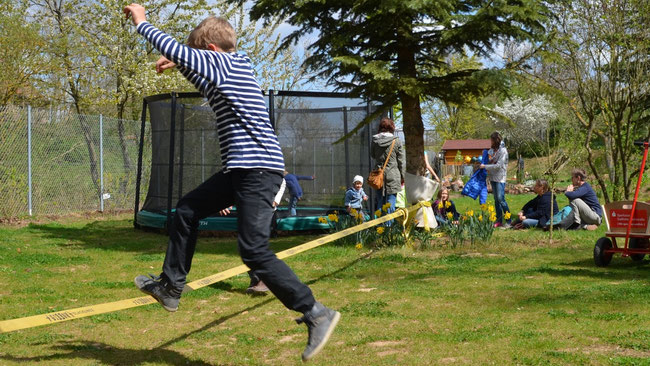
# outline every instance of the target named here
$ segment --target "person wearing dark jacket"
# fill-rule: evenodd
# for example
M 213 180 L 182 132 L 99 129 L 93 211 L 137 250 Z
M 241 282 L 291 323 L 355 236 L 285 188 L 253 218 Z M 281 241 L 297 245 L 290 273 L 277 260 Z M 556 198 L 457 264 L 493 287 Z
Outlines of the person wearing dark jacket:
M 601 224 L 602 218 L 602 209 L 596 194 L 592 187 L 585 181 L 586 175 L 584 169 L 574 169 L 571 174 L 572 184 L 568 186 L 565 194 L 570 202 L 569 204 L 572 209 L 570 214 L 561 221 L 559 227 L 569 230 L 583 228 L 581 229 L 594 230 Z
M 543 227 L 548 220 L 559 211 L 558 205 L 554 196 L 552 202 L 553 211 L 551 215 L 551 203 L 552 193 L 549 188 L 548 182 L 544 179 L 538 179 L 533 189 L 537 196 L 524 205 L 522 209 L 518 214 L 518 218 L 522 227 L 524 228 L 537 227 Z
M 284 179 L 286 182 L 286 186 L 288 189 L 290 194 L 289 207 L 290 216 L 296 216 L 297 214 L 296 208 L 298 201 L 302 199 L 303 191 L 298 181 L 301 180 L 313 180 L 316 178 L 313 176 L 304 176 L 292 174 L 285 170 L 284 175 Z

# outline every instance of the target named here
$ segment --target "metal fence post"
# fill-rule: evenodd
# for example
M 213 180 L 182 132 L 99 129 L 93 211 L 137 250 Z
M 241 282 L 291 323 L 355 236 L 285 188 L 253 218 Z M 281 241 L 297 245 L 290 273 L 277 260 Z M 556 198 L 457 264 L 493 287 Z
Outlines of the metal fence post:
M 31 106 L 29 105 L 27 109 L 28 113 L 27 125 L 28 133 L 27 149 L 28 157 L 28 211 L 30 217 L 33 213 L 32 206 L 32 158 L 31 154 L 32 150 L 31 132 L 32 134 L 31 127 L 32 118 L 31 113 Z
M 100 114 L 99 119 L 99 145 L 100 151 L 99 155 L 100 169 L 100 212 L 104 212 L 104 192 L 103 169 L 103 116 L 104 115 Z
M 201 128 L 201 140 L 200 138 L 201 146 L 201 182 L 205 182 L 205 151 L 204 134 L 204 130 L 205 129 Z
M 372 139 L 372 128 L 371 130 L 372 121 L 366 124 L 367 148 L 367 152 L 368 150 L 367 156 L 368 170 L 371 171 L 373 170 L 371 153 Z M 376 206 L 376 199 L 377 199 L 375 190 L 371 188 L 370 191 L 369 205 L 371 214 L 371 218 L 375 210 L 379 208 Z M 370 101 L 367 101 L 366 108 L 366 117 L 370 116 L 372 112 L 371 105 Z M 390 110 L 392 111 L 392 107 Z
M 351 180 L 350 171 L 349 148 L 348 138 L 344 139 L 345 162 L 345 181 L 346 183 Z M 349 107 L 345 106 L 347 107 L 343 107 L 343 115 L 344 131 L 344 135 L 348 135 L 348 113 Z

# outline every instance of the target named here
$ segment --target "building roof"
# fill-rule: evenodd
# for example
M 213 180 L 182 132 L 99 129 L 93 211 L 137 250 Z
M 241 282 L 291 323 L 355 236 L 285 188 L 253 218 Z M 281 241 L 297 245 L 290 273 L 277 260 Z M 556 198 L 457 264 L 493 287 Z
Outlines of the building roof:
M 489 149 L 491 146 L 491 139 L 469 139 L 467 140 L 446 140 L 442 146 L 441 150 L 456 150 L 479 149 Z

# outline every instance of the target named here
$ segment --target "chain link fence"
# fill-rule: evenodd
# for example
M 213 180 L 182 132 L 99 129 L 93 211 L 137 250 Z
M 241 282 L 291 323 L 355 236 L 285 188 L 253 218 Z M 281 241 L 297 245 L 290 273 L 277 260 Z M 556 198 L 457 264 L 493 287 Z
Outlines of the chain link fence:
M 140 121 L 122 120 L 95 115 L 81 115 L 67 111 L 26 107 L 6 106 L 0 108 L 0 218 L 18 217 L 29 215 L 57 215 L 75 212 L 133 209 L 140 127 Z M 151 154 L 150 143 L 146 142 L 143 157 L 143 185 L 148 185 Z M 145 131 L 145 140 L 149 139 L 150 131 Z
M 32 215 L 60 215 L 76 212 L 130 210 L 134 206 L 137 169 L 138 149 L 141 125 L 140 121 L 120 120 L 99 115 L 81 115 L 65 110 L 44 109 L 12 106 L 0 106 L 0 218 L 11 218 Z M 332 145 L 366 115 L 364 108 L 323 109 L 317 114 L 309 115 L 303 110 L 277 109 L 278 132 L 283 148 L 287 170 L 302 175 L 315 175 L 318 180 L 303 184 L 305 189 L 322 204 L 330 203 L 328 197 L 341 197 L 352 176 L 369 172 L 368 134 L 376 133 L 376 125 L 369 130 L 362 129 L 357 136 L 344 143 Z M 144 203 L 151 176 L 151 124 L 146 123 L 143 151 L 143 165 L 140 202 Z M 428 130 L 424 137 L 428 144 L 433 144 L 434 140 Z M 397 133 L 403 140 L 403 132 Z

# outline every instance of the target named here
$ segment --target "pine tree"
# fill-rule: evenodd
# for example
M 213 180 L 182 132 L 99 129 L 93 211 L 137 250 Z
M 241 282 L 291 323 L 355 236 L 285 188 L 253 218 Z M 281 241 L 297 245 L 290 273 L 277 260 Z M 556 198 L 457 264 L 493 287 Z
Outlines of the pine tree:
M 548 10 L 540 0 L 480 0 L 472 1 L 450 0 L 443 1 L 423 0 L 333 0 L 321 1 L 299 0 L 255 0 L 251 12 L 252 19 L 286 18 L 288 23 L 298 28 L 283 39 L 282 47 L 287 47 L 299 40 L 302 35 L 318 31 L 317 40 L 308 47 L 312 53 L 306 60 L 306 66 L 315 72 L 314 78 L 322 78 L 338 90 L 344 90 L 369 99 L 380 101 L 386 108 L 401 102 L 407 149 L 407 170 L 412 173 L 423 171 L 424 132 L 420 102 L 434 98 L 461 106 L 468 96 L 479 95 L 506 85 L 507 79 L 500 68 L 451 68 L 446 59 L 453 54 L 491 56 L 500 40 L 539 41 L 544 33 L 543 22 Z M 380 108 L 373 116 L 386 112 Z M 244 0 L 228 0 L 241 3 Z

